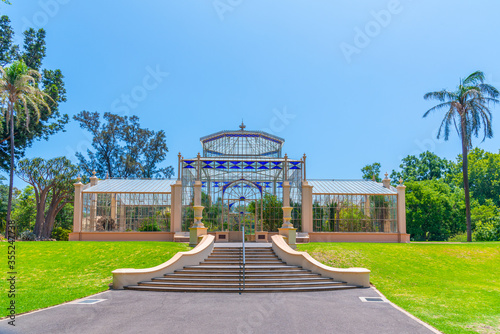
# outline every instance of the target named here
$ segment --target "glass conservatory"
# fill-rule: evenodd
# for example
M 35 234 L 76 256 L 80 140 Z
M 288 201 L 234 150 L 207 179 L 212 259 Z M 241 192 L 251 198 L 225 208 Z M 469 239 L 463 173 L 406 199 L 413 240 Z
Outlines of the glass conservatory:
M 146 180 L 112 179 L 98 180 L 95 175 L 91 177 L 89 185 L 75 184 L 74 232 L 70 236 L 71 240 L 153 240 L 186 241 L 189 231 L 196 228 L 218 235 L 218 242 L 236 240 L 243 229 L 249 240 L 267 241 L 269 236 L 284 228 L 298 230 L 298 241 L 361 241 L 406 242 L 404 199 L 404 186 L 392 187 L 388 178 L 381 183 L 368 180 L 311 180 L 306 178 L 306 154 L 299 158 L 291 158 L 283 152 L 284 139 L 262 131 L 250 131 L 242 124 L 239 130 L 221 131 L 201 138 L 202 152 L 193 158 L 185 158 L 179 152 L 177 180 Z

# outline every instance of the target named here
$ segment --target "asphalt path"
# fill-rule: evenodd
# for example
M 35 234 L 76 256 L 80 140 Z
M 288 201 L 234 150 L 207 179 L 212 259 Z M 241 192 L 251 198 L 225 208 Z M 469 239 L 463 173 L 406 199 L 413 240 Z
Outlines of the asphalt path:
M 180 293 L 119 290 L 110 290 L 84 299 L 105 299 L 95 304 L 66 303 L 58 306 L 17 316 L 15 326 L 8 325 L 8 320 L 0 320 L 0 333 L 5 334 L 57 334 L 62 333 L 66 334 L 159 333 L 330 333 L 381 333 L 385 334 L 396 333 L 436 333 L 432 328 L 403 312 L 387 302 L 362 302 L 361 297 L 380 297 L 376 290 L 371 288 L 334 291 L 287 293 Z

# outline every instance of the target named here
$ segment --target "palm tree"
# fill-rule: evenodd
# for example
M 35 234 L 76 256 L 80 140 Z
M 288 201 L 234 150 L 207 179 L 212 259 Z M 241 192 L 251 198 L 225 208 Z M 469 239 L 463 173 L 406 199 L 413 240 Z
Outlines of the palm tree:
M 440 101 L 441 103 L 428 110 L 422 117 L 428 116 L 431 112 L 443 109 L 446 111 L 445 116 L 441 123 L 437 137 L 439 139 L 444 129 L 444 139 L 448 140 L 451 127 L 455 128 L 462 142 L 462 160 L 463 180 L 465 196 L 467 231 L 467 241 L 471 243 L 472 239 L 470 208 L 469 186 L 468 173 L 468 152 L 472 145 L 472 136 L 478 137 L 481 131 L 483 135 L 483 141 L 487 138 L 491 138 L 493 135 L 491 123 L 492 119 L 492 115 L 489 106 L 498 103 L 499 92 L 495 87 L 484 83 L 484 74 L 480 71 L 476 71 L 470 75 L 465 79 L 461 79 L 459 85 L 455 91 L 450 91 L 444 90 L 425 94 L 423 98 L 427 100 L 434 99 Z
M 6 221 L 6 228 L 5 235 L 8 239 L 8 232 L 11 215 L 14 171 L 14 121 L 15 117 L 19 123 L 22 116 L 25 120 L 26 128 L 29 127 L 31 113 L 30 106 L 35 111 L 37 122 L 40 117 L 39 105 L 44 105 L 50 112 L 50 108 L 44 98 L 45 97 L 52 98 L 38 88 L 37 81 L 41 76 L 37 71 L 27 68 L 29 67 L 21 60 L 14 62 L 9 66 L 4 69 L 0 65 L 0 93 L 4 106 L 6 103 L 6 108 L 2 108 L 3 115 L 5 119 L 7 129 L 10 130 L 10 148 L 11 152 L 10 163 L 10 179 Z

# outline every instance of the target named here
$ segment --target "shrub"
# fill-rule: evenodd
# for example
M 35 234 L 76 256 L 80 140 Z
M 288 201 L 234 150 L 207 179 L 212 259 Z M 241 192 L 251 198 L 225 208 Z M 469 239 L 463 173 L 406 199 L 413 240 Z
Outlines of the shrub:
M 486 222 L 480 222 L 482 221 L 476 223 L 476 228 L 474 232 L 473 237 L 476 241 L 500 241 L 500 217 L 495 217 Z
M 140 231 L 161 231 L 161 230 L 157 223 L 155 222 L 148 221 L 144 221 L 138 228 L 137 230 Z
M 51 237 L 57 240 L 58 241 L 68 241 L 70 230 L 64 229 L 61 227 L 56 227 L 58 228 L 54 228 L 52 232 Z
M 35 241 L 36 239 L 36 235 L 31 231 L 27 230 L 23 232 L 22 232 L 20 236 L 20 239 L 23 241 Z

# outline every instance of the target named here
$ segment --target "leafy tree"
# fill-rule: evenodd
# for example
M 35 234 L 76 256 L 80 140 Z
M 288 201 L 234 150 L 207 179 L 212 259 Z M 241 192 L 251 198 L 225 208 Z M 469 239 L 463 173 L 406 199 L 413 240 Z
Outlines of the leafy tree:
M 424 113 L 423 117 L 427 117 L 432 112 L 443 109 L 446 111 L 437 136 L 439 139 L 443 130 L 445 140 L 448 140 L 451 127 L 455 128 L 462 142 L 463 172 L 463 180 L 465 196 L 467 231 L 467 238 L 468 242 L 472 242 L 472 235 L 470 205 L 468 170 L 468 152 L 472 145 L 472 136 L 478 137 L 482 128 L 483 132 L 483 141 L 487 138 L 491 138 L 493 135 L 491 123 L 492 114 L 489 108 L 490 103 L 495 104 L 499 102 L 497 98 L 499 94 L 498 90 L 493 86 L 484 83 L 484 72 L 476 71 L 463 80 L 461 79 L 459 85 L 455 91 L 442 90 L 425 94 L 423 98 L 427 100 L 431 99 L 438 100 L 440 103 Z
M 484 205 L 489 199 L 498 207 L 500 207 L 500 153 L 491 153 L 475 147 L 469 154 L 468 158 L 469 162 L 468 166 L 469 180 L 469 184 L 472 198 L 478 201 L 479 204 Z M 460 154 L 457 159 L 457 169 L 462 169 L 462 157 Z M 454 181 L 457 185 L 460 185 L 460 176 L 455 174 Z
M 21 193 L 17 198 L 17 204 L 14 208 L 12 214 L 13 219 L 17 225 L 17 230 L 20 232 L 27 230 L 33 230 L 35 224 L 36 216 L 36 202 L 34 190 L 32 186 L 28 186 L 23 189 Z
M 447 240 L 449 236 L 465 230 L 464 206 L 461 199 L 462 193 L 455 191 L 447 184 L 442 180 L 426 180 L 424 181 L 411 181 L 406 183 L 407 189 L 406 200 L 407 210 L 406 214 L 407 218 L 407 230 L 413 240 L 438 241 L 442 241 Z
M 411 181 L 418 181 L 438 179 L 444 179 L 451 171 L 453 166 L 452 162 L 448 161 L 447 159 L 438 157 L 437 155 L 429 151 L 421 153 L 418 158 L 412 154 L 402 159 L 402 162 L 399 167 L 400 171 L 393 170 L 390 176 L 394 184 L 397 184 L 401 178 L 406 182 Z
M 373 163 L 374 164 L 364 166 L 361 170 L 363 175 L 362 178 L 366 180 L 372 180 L 374 177 L 376 182 L 381 182 L 382 180 L 380 176 L 380 174 L 381 164 L 377 162 Z
M 7 211 L 8 198 L 9 194 L 9 186 L 4 184 L 3 182 L 4 180 L 5 182 L 6 178 L 0 175 L 0 231 L 4 231 L 5 227 Z M 18 202 L 19 202 L 17 198 L 19 196 L 20 192 L 17 188 L 14 188 L 14 191 L 12 207 L 15 208 Z
M 43 97 L 50 97 L 36 86 L 36 79 L 41 76 L 37 71 L 29 69 L 22 60 L 16 61 L 11 65 L 5 69 L 0 66 L 0 93 L 5 98 L 7 106 L 3 115 L 10 131 L 10 174 L 9 195 L 8 197 L 6 235 L 8 232 L 8 225 L 11 218 L 12 201 L 14 170 L 14 146 L 14 119 L 17 118 L 19 123 L 22 114 L 25 118 L 26 123 L 26 128 L 29 128 L 30 116 L 28 105 L 36 111 L 36 115 L 39 119 L 40 113 L 38 105 L 43 105 L 50 110 L 50 108 Z
M 111 113 L 104 113 L 104 122 L 101 122 L 99 113 L 95 112 L 82 111 L 73 118 L 80 123 L 80 127 L 90 132 L 93 136 L 92 145 L 95 151 L 87 150 L 87 159 L 81 152 L 77 153 L 81 170 L 89 174 L 95 169 L 99 177 L 127 177 L 150 178 L 162 176 L 169 178 L 173 175 L 173 166 L 162 168 L 157 166 L 165 159 L 168 150 L 164 131 L 155 132 L 140 126 L 138 117 L 119 116 Z
M 76 181 L 76 177 L 78 172 L 78 167 L 71 164 L 71 163 L 66 157 L 53 158 L 55 159 L 46 160 L 39 158 L 21 160 L 18 164 L 17 175 L 24 181 L 33 186 L 35 194 L 37 209 L 34 232 L 38 238 L 49 238 L 55 223 L 55 217 L 64 207 L 68 203 L 73 199 L 74 189 L 73 185 Z
M 18 113 L 19 119 L 14 124 L 15 159 L 19 159 L 23 157 L 26 149 L 32 145 L 34 141 L 42 139 L 47 140 L 49 136 L 62 130 L 69 120 L 68 115 L 59 113 L 59 104 L 66 101 L 66 92 L 63 80 L 64 78 L 60 70 L 41 69 L 41 65 L 45 55 L 45 31 L 30 29 L 24 32 L 24 47 L 22 53 L 17 45 L 13 45 L 13 32 L 10 25 L 10 19 L 6 16 L 1 16 L 0 21 L 0 65 L 5 66 L 21 58 L 28 66 L 42 74 L 41 79 L 36 78 L 36 85 L 51 98 L 43 98 L 49 106 L 47 109 L 43 103 L 38 103 L 38 110 L 31 107 L 27 112 L 23 110 L 24 106 L 20 104 Z M 9 171 L 11 154 L 10 149 L 10 135 L 9 126 L 5 125 L 6 119 L 0 117 L 0 163 L 0 170 Z M 39 121 L 26 123 L 26 116 Z M 6 104 L 2 103 L 2 109 L 5 113 Z
M 8 64 L 19 58 L 19 46 L 13 45 L 12 41 L 14 36 L 14 31 L 11 29 L 9 17 L 4 15 L 0 17 L 0 66 L 4 67 Z

